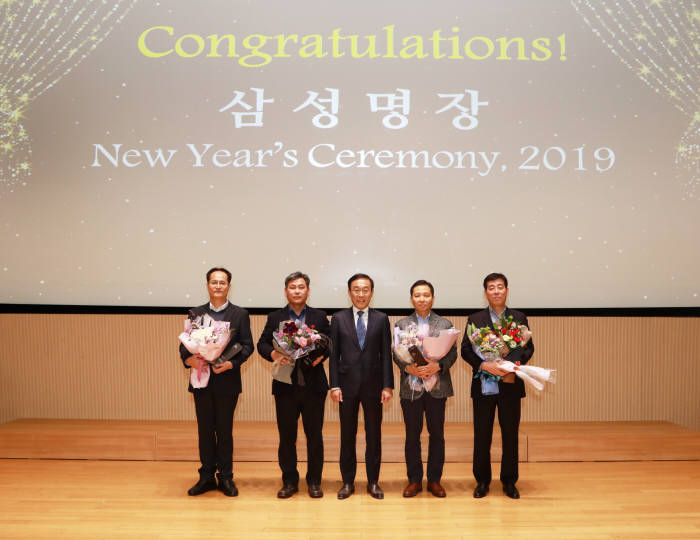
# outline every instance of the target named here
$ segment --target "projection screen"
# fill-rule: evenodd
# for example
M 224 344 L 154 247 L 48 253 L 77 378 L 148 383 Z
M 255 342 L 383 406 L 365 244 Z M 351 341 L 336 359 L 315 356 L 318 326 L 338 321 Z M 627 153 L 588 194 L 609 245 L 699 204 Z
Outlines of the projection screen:
M 437 307 L 454 308 L 482 305 L 481 279 L 490 271 L 504 272 L 510 279 L 512 304 L 536 308 L 697 306 L 700 289 L 698 138 L 700 126 L 698 71 L 700 8 L 694 1 L 588 0 L 356 1 L 21 1 L 1 3 L 0 78 L 0 303 L 135 306 L 187 306 L 205 300 L 204 273 L 214 265 L 233 271 L 232 301 L 251 308 L 281 305 L 284 276 L 298 269 L 310 274 L 313 306 L 345 307 L 347 277 L 360 270 L 376 281 L 374 306 L 407 308 L 409 284 L 421 277 L 435 283 Z

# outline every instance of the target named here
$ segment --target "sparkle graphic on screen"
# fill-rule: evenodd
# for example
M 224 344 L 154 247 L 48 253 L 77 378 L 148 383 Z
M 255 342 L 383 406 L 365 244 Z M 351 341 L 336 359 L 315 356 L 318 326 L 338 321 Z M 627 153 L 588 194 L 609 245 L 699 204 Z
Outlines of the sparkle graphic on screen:
M 668 101 L 688 119 L 689 125 L 676 146 L 675 165 L 682 170 L 687 194 L 691 198 L 700 198 L 700 91 L 699 87 L 700 77 L 698 71 L 700 63 L 700 7 L 693 1 L 662 0 L 628 1 L 592 0 L 572 0 L 573 5 L 596 35 L 622 63 L 635 73 L 648 87 Z
M 115 24 L 122 20 L 138 0 L 117 0 L 110 2 L 95 0 L 80 3 L 68 0 L 0 0 L 0 94 L 0 186 L 12 186 L 25 183 L 31 175 L 31 140 L 20 120 L 27 116 L 29 104 L 38 97 L 49 90 L 82 61 L 108 36 Z

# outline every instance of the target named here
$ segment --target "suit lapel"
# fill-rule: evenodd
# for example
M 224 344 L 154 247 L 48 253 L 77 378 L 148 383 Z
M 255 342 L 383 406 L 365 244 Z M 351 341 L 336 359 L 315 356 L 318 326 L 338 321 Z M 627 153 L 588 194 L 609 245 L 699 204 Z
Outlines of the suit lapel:
M 354 317 L 354 313 L 352 308 L 348 308 L 346 312 L 348 314 L 343 318 L 345 319 L 346 331 L 350 335 L 353 342 L 360 351 L 361 349 L 357 335 L 357 330 L 355 324 Z M 367 328 L 367 333 L 369 330 Z
M 440 334 L 437 328 L 439 319 L 435 313 L 431 311 L 429 315 L 429 336 L 437 337 Z

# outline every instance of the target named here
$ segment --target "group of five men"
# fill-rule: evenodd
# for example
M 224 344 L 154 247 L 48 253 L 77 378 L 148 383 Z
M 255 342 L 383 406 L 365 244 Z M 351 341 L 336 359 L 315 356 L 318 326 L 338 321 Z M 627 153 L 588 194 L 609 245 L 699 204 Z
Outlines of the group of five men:
M 287 499 L 298 491 L 299 479 L 296 446 L 298 420 L 301 416 L 307 443 L 307 482 L 309 497 L 320 498 L 324 452 L 322 431 L 327 393 L 338 404 L 341 432 L 340 465 L 342 485 L 336 496 L 343 500 L 353 495 L 357 463 L 355 448 L 360 404 L 363 408 L 367 491 L 374 499 L 384 498 L 380 483 L 382 406 L 393 397 L 394 380 L 390 320 L 385 313 L 370 307 L 375 282 L 366 274 L 354 274 L 348 281 L 348 293 L 352 306 L 334 313 L 329 324 L 326 312 L 307 305 L 311 282 L 307 275 L 296 271 L 285 278 L 286 306 L 269 314 L 256 348 L 266 361 L 292 365 L 292 359 L 273 347 L 273 335 L 284 321 L 294 321 L 298 327 L 304 324 L 331 338 L 329 351 L 313 359 L 307 370 L 295 365 L 289 384 L 274 379 L 272 385 L 279 436 L 278 459 L 282 474 L 282 486 L 276 496 Z M 228 321 L 231 335 L 227 348 L 240 346 L 240 352 L 218 365 L 212 363 L 209 383 L 203 388 L 188 387 L 194 398 L 199 437 L 200 479 L 187 493 L 194 496 L 216 489 L 231 497 L 238 494 L 232 471 L 233 440 L 232 433 L 233 415 L 241 388 L 240 366 L 254 351 L 248 312 L 228 301 L 232 273 L 218 266 L 206 273 L 210 302 L 192 310 L 196 315 L 207 314 L 217 321 Z M 494 419 L 497 409 L 503 444 L 500 479 L 507 496 L 518 499 L 518 430 L 520 418 L 520 399 L 526 395 L 522 381 L 500 368 L 497 361 L 487 361 L 464 333 L 460 355 L 472 366 L 475 375 L 471 388 L 474 417 L 474 448 L 473 471 L 477 484 L 472 496 L 479 499 L 488 493 L 491 477 L 490 450 Z M 429 434 L 427 489 L 435 497 L 446 497 L 441 481 L 445 455 L 444 427 L 446 398 L 454 394 L 449 370 L 457 358 L 456 344 L 444 357 L 420 366 L 393 359 L 401 371 L 400 398 L 406 431 L 405 452 L 408 481 L 402 496 L 411 498 L 422 491 L 423 469 L 420 440 L 424 416 Z M 523 313 L 507 308 L 508 282 L 503 274 L 492 273 L 483 282 L 488 308 L 470 315 L 468 322 L 480 328 L 491 326 L 503 316 L 512 316 L 519 324 L 529 325 Z M 409 289 L 415 312 L 395 325 L 404 331 L 411 323 L 425 327 L 433 337 L 453 324 L 432 311 L 435 293 L 432 283 L 419 279 Z M 531 339 L 525 347 L 503 351 L 509 360 L 525 364 L 535 351 Z M 181 346 L 180 353 L 184 367 L 197 369 L 204 360 Z M 439 383 L 418 393 L 409 380 L 427 380 L 437 374 Z M 485 393 L 481 382 L 486 372 L 500 380 Z M 329 357 L 330 385 L 323 363 Z

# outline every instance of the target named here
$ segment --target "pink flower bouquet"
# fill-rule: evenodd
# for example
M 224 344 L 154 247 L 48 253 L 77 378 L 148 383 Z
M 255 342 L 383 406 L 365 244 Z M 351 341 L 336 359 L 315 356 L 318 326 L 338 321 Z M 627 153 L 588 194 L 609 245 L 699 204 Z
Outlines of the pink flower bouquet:
M 184 321 L 184 331 L 177 337 L 189 352 L 204 359 L 207 363 L 201 362 L 198 369 L 190 373 L 190 382 L 193 388 L 203 388 L 207 386 L 210 376 L 209 363 L 214 363 L 221 355 L 230 340 L 230 330 L 228 321 L 216 321 L 207 314 L 196 316 L 190 311 L 190 317 Z

